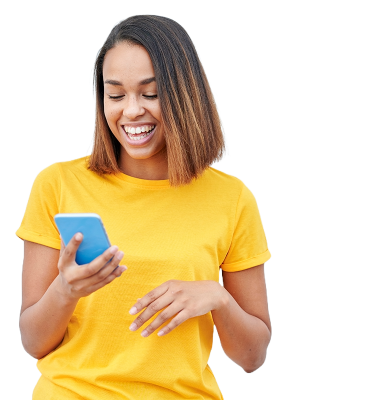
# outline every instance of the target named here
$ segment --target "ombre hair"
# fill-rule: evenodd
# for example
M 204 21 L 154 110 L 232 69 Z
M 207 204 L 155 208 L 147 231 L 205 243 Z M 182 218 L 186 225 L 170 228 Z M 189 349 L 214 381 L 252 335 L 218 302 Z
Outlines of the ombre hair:
M 96 121 L 93 151 L 89 159 L 89 169 L 99 174 L 115 174 L 121 172 L 118 164 L 122 146 L 112 133 L 107 123 L 104 112 L 104 98 L 103 67 L 104 59 L 107 52 L 121 42 L 126 42 L 144 47 L 149 54 L 154 69 L 157 86 L 157 92 L 161 107 L 162 121 L 167 151 L 169 181 L 172 186 L 178 186 L 190 183 L 215 161 L 222 157 L 224 150 L 224 141 L 220 121 L 212 93 L 204 71 L 194 46 L 187 32 L 176 22 L 168 18 L 150 15 L 137 15 L 129 18 L 121 22 L 113 28 L 96 59 L 94 73 L 94 81 L 96 93 Z

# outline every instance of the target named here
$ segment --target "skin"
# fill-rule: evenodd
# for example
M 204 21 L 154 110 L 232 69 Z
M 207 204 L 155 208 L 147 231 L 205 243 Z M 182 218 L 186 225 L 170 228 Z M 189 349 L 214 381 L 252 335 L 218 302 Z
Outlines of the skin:
M 211 312 L 225 353 L 247 372 L 252 372 L 263 364 L 271 335 L 271 328 L 268 308 L 263 264 L 240 272 L 223 272 L 224 287 L 214 281 L 183 281 L 173 280 L 165 282 L 131 305 L 130 314 L 134 316 L 130 327 L 133 335 L 142 327 L 141 334 L 145 338 L 156 332 L 162 338 L 188 319 Z M 89 264 L 81 267 L 75 263 L 75 255 L 82 238 L 76 234 L 67 247 L 62 246 L 60 251 L 38 244 L 25 241 L 25 250 L 23 270 L 23 293 L 20 326 L 23 344 L 27 352 L 36 358 L 42 358 L 60 344 L 79 298 L 90 294 L 111 282 L 126 270 L 126 266 L 118 266 L 124 254 L 113 246 Z M 153 67 L 147 51 L 139 46 L 123 43 L 108 51 L 103 68 L 105 87 L 105 115 L 111 130 L 120 143 L 122 155 L 120 165 L 121 170 L 128 175 L 143 179 L 167 179 L 168 175 L 165 141 L 161 112 L 155 81 L 142 85 L 143 80 L 154 77 Z M 137 126 L 142 124 L 157 125 L 151 140 L 143 144 L 129 142 L 124 126 Z M 153 316 L 157 316 L 149 325 L 145 323 Z M 113 254 L 113 260 L 107 264 Z
M 105 93 L 104 102 L 105 116 L 110 129 L 121 145 L 120 169 L 128 175 L 138 178 L 155 180 L 168 179 L 168 169 L 165 142 L 160 103 L 157 97 L 157 86 L 155 81 L 139 86 L 139 82 L 155 77 L 154 70 L 149 55 L 144 48 L 124 42 L 107 52 L 103 66 L 104 86 Z M 152 125 L 156 125 L 155 133 L 149 143 L 142 145 L 138 143 L 133 145 L 129 142 L 123 126 Z
M 66 329 L 79 298 L 87 296 L 111 282 L 126 270 L 126 266 L 118 266 L 124 254 L 115 246 L 111 247 L 89 264 L 79 267 L 75 262 L 75 255 L 83 237 L 80 233 L 75 235 L 66 248 L 62 243 L 61 251 L 24 240 L 24 258 L 22 280 L 22 303 L 20 319 L 20 327 L 22 342 L 25 349 L 29 354 L 38 359 L 42 358 L 58 346 L 63 339 Z M 108 263 L 113 254 L 113 259 Z

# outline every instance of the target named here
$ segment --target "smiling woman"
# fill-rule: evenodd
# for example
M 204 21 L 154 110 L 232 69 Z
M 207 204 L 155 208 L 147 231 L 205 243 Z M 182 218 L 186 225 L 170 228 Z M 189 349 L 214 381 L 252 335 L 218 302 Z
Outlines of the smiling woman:
M 96 100 L 97 99 L 95 144 L 90 161 L 90 169 L 98 173 L 111 173 L 120 171 L 119 161 L 123 159 L 120 149 L 122 136 L 116 135 L 116 124 L 108 118 L 121 110 L 120 122 L 130 123 L 129 113 L 143 112 L 142 100 L 154 114 L 153 118 L 160 117 L 155 135 L 165 137 L 165 148 L 160 156 L 167 156 L 168 176 L 172 185 L 186 184 L 199 176 L 212 163 L 221 158 L 224 148 L 224 142 L 219 118 L 212 93 L 202 66 L 192 42 L 185 30 L 178 24 L 169 19 L 155 16 L 140 16 L 130 18 L 117 25 L 112 31 L 101 50 L 96 61 L 95 70 Z M 129 81 L 121 81 L 122 74 Z M 112 101 L 120 101 L 114 107 Z M 154 100 L 151 104 L 146 101 Z
M 108 126 L 115 139 L 119 142 L 121 147 L 120 156 L 117 161 L 119 169 L 129 175 L 136 171 L 135 176 L 139 178 L 144 178 L 148 172 L 150 179 L 168 179 L 167 155 L 160 103 L 157 96 L 157 84 L 151 60 L 146 50 L 142 47 L 125 41 L 118 44 L 107 52 L 103 66 L 104 92 L 104 112 Z M 89 168 L 93 169 L 93 159 Z
M 22 224 L 16 233 L 24 241 L 23 294 L 20 324 L 23 345 L 28 353 L 37 358 L 41 377 L 34 390 L 33 399 L 87 399 L 91 400 L 110 399 L 204 399 L 221 400 L 222 396 L 208 363 L 215 324 L 225 353 L 246 372 L 251 372 L 263 365 L 271 334 L 263 265 L 270 257 L 257 205 L 252 194 L 241 181 L 209 166 L 223 154 L 224 142 L 214 101 L 202 67 L 190 38 L 182 27 L 170 19 L 156 16 L 135 16 L 123 21 L 113 29 L 96 59 L 95 76 L 97 104 L 94 148 L 91 156 L 54 164 L 42 171 L 35 180 Z M 101 216 L 110 239 L 115 244 L 88 264 L 76 265 L 75 255 L 84 237 L 77 231 L 69 243 L 62 243 L 53 218 L 57 213 L 96 213 Z M 218 282 L 221 268 L 224 286 Z M 119 264 L 123 258 L 127 266 Z

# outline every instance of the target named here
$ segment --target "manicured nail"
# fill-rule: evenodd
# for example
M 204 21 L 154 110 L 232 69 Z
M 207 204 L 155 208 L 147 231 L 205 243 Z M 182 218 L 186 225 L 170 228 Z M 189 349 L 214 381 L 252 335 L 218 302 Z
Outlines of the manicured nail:
M 75 239 L 78 241 L 79 241 L 83 238 L 82 237 L 81 233 L 78 233 L 75 235 Z
M 137 330 L 138 326 L 137 328 L 137 324 L 133 322 L 130 326 L 129 328 L 132 332 L 133 331 Z
M 164 335 L 164 331 L 162 330 L 160 330 L 157 335 L 159 336 L 163 336 Z
M 119 275 L 116 277 L 120 277 L 124 271 L 125 272 L 127 269 L 127 267 L 126 266 L 123 266 L 119 267 Z
M 129 312 L 132 316 L 133 315 L 137 313 L 138 311 L 136 307 L 135 306 L 131 308 Z
M 118 247 L 116 246 L 112 246 L 110 249 L 110 253 L 113 255 L 118 251 Z
M 149 333 L 145 330 L 143 330 L 141 334 L 142 337 L 148 337 L 149 335 Z
M 116 256 L 117 260 L 121 261 L 124 255 L 125 254 L 121 251 L 117 252 Z

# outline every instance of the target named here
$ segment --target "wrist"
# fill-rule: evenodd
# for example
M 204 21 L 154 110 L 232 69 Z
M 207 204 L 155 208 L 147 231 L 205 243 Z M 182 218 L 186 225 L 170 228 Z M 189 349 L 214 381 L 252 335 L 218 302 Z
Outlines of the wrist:
M 216 299 L 215 306 L 212 311 L 217 312 L 222 312 L 222 311 L 227 309 L 230 302 L 230 295 L 229 293 L 220 283 L 216 282 L 217 286 L 218 286 Z
M 54 287 L 54 291 L 57 296 L 60 303 L 65 307 L 75 307 L 79 299 L 74 297 L 65 289 L 65 285 L 63 284 L 62 279 L 60 275 L 58 275 L 53 282 L 52 285 Z

